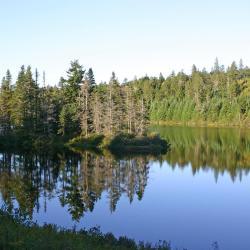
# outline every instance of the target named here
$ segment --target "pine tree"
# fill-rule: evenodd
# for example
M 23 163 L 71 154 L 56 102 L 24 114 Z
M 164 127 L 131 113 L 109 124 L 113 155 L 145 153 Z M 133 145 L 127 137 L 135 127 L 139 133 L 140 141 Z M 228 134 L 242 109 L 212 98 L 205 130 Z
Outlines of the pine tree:
M 138 132 L 136 132 L 140 135 L 144 135 L 146 131 L 148 124 L 148 118 L 147 109 L 145 105 L 145 102 L 142 96 L 139 103 L 140 107 L 139 105 L 139 121 Z
M 71 62 L 69 70 L 67 72 L 67 79 L 61 78 L 60 83 L 62 88 L 63 100 L 63 106 L 59 117 L 59 121 L 60 127 L 59 131 L 62 135 L 71 134 L 71 135 L 79 133 L 80 129 L 80 124 L 78 111 L 79 109 L 79 102 L 78 102 L 81 85 L 85 72 L 82 67 L 77 60 Z
M 80 117 L 80 121 L 82 134 L 83 134 L 87 137 L 91 131 L 92 129 L 91 110 L 91 88 L 90 81 L 87 79 L 85 79 L 81 87 L 79 98 L 79 103 L 80 111 L 79 113 Z
M 95 93 L 96 85 L 94 75 L 92 69 L 90 68 L 86 74 L 85 80 L 83 82 L 81 86 L 80 94 L 78 99 L 80 112 L 79 113 L 80 117 L 81 129 L 83 135 L 88 136 L 90 132 L 91 133 L 95 132 L 96 128 L 99 132 L 100 126 L 97 116 L 99 117 L 99 114 L 96 113 L 100 111 L 97 109 L 98 103 L 99 102 L 98 97 Z
M 121 130 L 121 118 L 124 110 L 123 110 L 121 106 L 122 100 L 122 96 L 120 86 L 118 81 L 114 72 L 112 72 L 112 75 L 110 81 L 108 85 L 108 93 L 107 91 L 108 96 L 107 101 L 108 99 L 107 108 L 107 113 L 106 132 L 111 135 L 115 134 L 117 131 Z
M 57 88 L 53 87 L 43 87 L 40 92 L 40 99 L 42 99 L 42 101 L 40 104 L 40 115 L 41 125 L 40 123 L 42 133 L 48 136 L 50 136 L 57 133 L 58 129 L 58 124 L 59 114 L 61 109 L 60 100 L 61 99 L 60 92 Z
M 87 73 L 86 76 L 86 77 L 89 82 L 90 87 L 90 91 L 91 93 L 94 89 L 96 85 L 94 74 L 92 68 L 90 68 Z
M 28 65 L 25 76 L 24 91 L 25 89 L 24 97 L 23 101 L 25 102 L 25 106 L 26 114 L 24 121 L 24 126 L 27 131 L 32 130 L 30 131 L 36 132 L 37 127 L 38 111 L 38 86 L 36 82 L 33 78 L 30 65 L 29 67 Z
M 7 70 L 6 75 L 3 79 L 2 82 L 0 93 L 0 133 L 5 134 L 9 134 L 11 131 L 11 105 L 13 91 L 12 90 L 11 82 L 12 78 L 9 70 Z
M 18 76 L 16 84 L 13 95 L 12 110 L 12 116 L 14 128 L 21 129 L 25 132 L 29 133 L 33 133 L 37 130 L 38 107 L 39 103 L 38 101 L 39 91 L 38 86 L 33 79 L 31 69 L 29 65 L 25 71 L 25 66 L 22 66 Z
M 93 113 L 93 128 L 94 132 L 98 134 L 103 133 L 103 123 L 105 112 L 105 102 L 101 92 L 99 89 L 101 88 L 96 88 L 93 93 L 92 99 Z
M 125 97 L 126 113 L 126 117 L 127 125 L 126 123 L 127 131 L 128 133 L 132 133 L 134 129 L 133 124 L 135 118 L 134 115 L 134 110 L 135 106 L 133 93 L 132 88 L 130 84 L 127 84 L 124 89 L 125 93 Z

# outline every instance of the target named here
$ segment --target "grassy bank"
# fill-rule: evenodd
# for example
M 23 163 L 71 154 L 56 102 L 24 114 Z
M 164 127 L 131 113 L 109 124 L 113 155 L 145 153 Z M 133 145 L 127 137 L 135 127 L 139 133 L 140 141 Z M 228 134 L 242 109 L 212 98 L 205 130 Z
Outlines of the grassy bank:
M 122 133 L 111 137 L 100 135 L 94 135 L 87 137 L 77 137 L 69 141 L 67 144 L 70 147 L 84 150 L 89 149 L 106 149 L 110 150 L 113 154 L 131 154 L 135 153 L 144 154 L 157 154 L 166 153 L 170 145 L 166 141 L 162 139 L 157 135 L 141 136 L 137 136 L 129 134 Z
M 98 228 L 94 228 L 89 230 L 83 230 L 79 231 L 62 229 L 52 225 L 39 226 L 31 222 L 18 218 L 4 211 L 0 210 L 0 249 L 5 250 L 17 250 L 22 249 L 31 250 L 35 249 L 38 250 L 43 249 L 50 250 L 58 250 L 56 249 L 65 250 L 79 250 L 77 249 L 86 250 L 158 250 L 170 250 L 170 247 L 168 243 L 164 242 L 155 246 L 148 244 L 141 243 L 137 245 L 134 240 L 124 237 L 116 238 L 110 233 L 106 234 L 102 234 Z
M 96 135 L 94 134 L 87 137 L 79 136 L 72 139 L 67 142 L 66 145 L 73 148 L 85 150 L 87 149 L 91 149 L 94 150 L 102 147 L 104 136 L 105 135 Z

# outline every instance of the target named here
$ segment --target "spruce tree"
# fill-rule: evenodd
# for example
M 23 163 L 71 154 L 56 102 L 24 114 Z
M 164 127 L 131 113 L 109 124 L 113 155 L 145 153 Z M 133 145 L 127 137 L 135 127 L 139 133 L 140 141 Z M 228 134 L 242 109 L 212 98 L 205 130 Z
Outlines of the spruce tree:
M 9 70 L 7 70 L 6 75 L 3 79 L 2 82 L 0 93 L 0 133 L 3 134 L 9 134 L 11 131 L 11 109 L 12 103 L 11 105 L 12 99 L 12 95 L 13 93 L 11 83 L 12 78 Z
M 79 133 L 80 129 L 80 125 L 79 116 L 78 112 L 79 106 L 78 100 L 81 86 L 85 72 L 82 67 L 77 60 L 71 62 L 69 70 L 67 72 L 67 79 L 61 78 L 60 83 L 62 88 L 63 96 L 63 105 L 62 109 L 60 113 L 59 121 L 60 127 L 59 132 L 63 135 L 73 135 Z

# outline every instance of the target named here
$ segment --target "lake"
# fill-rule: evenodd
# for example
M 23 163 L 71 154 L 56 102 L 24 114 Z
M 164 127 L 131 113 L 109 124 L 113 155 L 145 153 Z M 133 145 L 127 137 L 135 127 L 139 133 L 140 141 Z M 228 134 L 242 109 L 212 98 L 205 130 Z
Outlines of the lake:
M 69 228 L 90 228 L 99 225 L 102 232 L 111 232 L 116 236 L 124 235 L 138 241 L 142 240 L 152 242 L 163 240 L 171 241 L 171 245 L 180 249 L 185 248 L 189 250 L 208 250 L 212 249 L 229 250 L 250 250 L 250 174 L 250 130 L 236 129 L 195 128 L 154 126 L 151 130 L 156 131 L 171 143 L 171 149 L 166 155 L 156 156 L 125 156 L 118 159 L 106 151 L 102 154 L 95 152 L 54 152 L 48 155 L 42 153 L 38 155 L 9 152 L 0 152 L 0 181 L 1 203 L 9 209 L 18 208 L 20 213 L 26 214 L 39 224 L 50 223 Z

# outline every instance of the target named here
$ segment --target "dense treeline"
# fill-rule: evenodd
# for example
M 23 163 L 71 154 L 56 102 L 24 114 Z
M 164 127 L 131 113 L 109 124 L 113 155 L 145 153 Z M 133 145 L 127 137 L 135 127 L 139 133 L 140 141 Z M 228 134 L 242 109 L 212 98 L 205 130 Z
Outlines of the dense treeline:
M 87 136 L 92 133 L 113 135 L 119 132 L 126 132 L 141 135 L 144 133 L 148 119 L 147 110 L 142 94 L 137 90 L 128 84 L 119 84 L 114 72 L 109 83 L 103 83 L 96 85 L 92 69 L 85 71 L 78 61 L 72 61 L 66 78 L 61 78 L 59 86 L 54 87 L 50 86 L 40 86 L 39 81 L 39 75 L 36 69 L 34 78 L 30 66 L 26 68 L 23 65 L 14 84 L 10 73 L 8 70 L 2 81 L 0 96 L 0 126 L 1 134 L 5 135 L 14 134 L 45 135 L 47 136 L 59 134 L 71 137 L 81 133 Z
M 16 134 L 43 135 L 49 136 L 59 134 L 70 137 L 80 134 L 87 136 L 92 133 L 113 135 L 119 132 L 125 132 L 142 135 L 145 131 L 149 117 L 151 121 L 184 122 L 200 122 L 229 124 L 250 126 L 250 69 L 244 66 L 241 60 L 238 66 L 234 61 L 225 71 L 224 66 L 219 65 L 217 58 L 213 69 L 208 73 L 204 68 L 201 72 L 193 65 L 191 74 L 187 75 L 183 72 L 173 73 L 165 79 L 161 73 L 159 77 L 144 77 L 129 82 L 125 80 L 121 85 L 113 72 L 109 82 L 96 84 L 92 69 L 86 70 L 76 61 L 71 62 L 66 78 L 61 78 L 58 86 L 45 86 L 45 75 L 41 84 L 38 70 L 33 75 L 30 65 L 26 68 L 22 66 L 16 81 L 14 82 L 9 71 L 3 79 L 0 94 L 0 130 L 2 135 Z
M 220 66 L 217 58 L 215 64 L 211 72 L 207 72 L 204 68 L 201 72 L 193 65 L 191 76 L 181 72 L 177 74 L 174 73 L 165 80 L 162 76 L 158 79 L 149 79 L 146 81 L 152 81 L 150 85 L 153 90 L 148 90 L 153 92 L 151 104 L 151 109 L 150 116 L 152 121 L 169 121 L 186 123 L 190 122 L 199 123 L 203 122 L 210 123 L 214 123 L 228 125 L 241 125 L 250 126 L 250 69 L 243 66 L 242 59 L 238 67 L 234 61 L 226 71 L 223 66 Z M 145 86 L 145 80 L 141 82 Z M 146 91 L 143 92 L 147 95 Z

